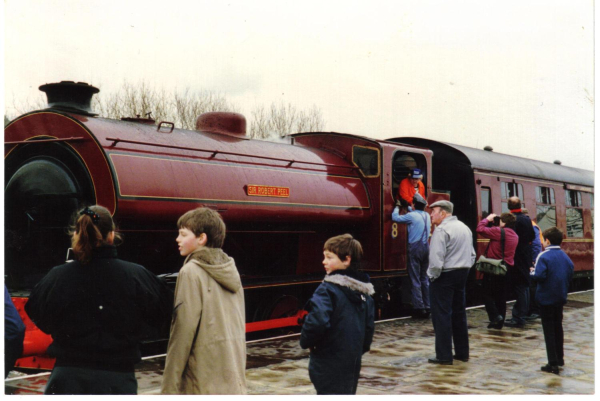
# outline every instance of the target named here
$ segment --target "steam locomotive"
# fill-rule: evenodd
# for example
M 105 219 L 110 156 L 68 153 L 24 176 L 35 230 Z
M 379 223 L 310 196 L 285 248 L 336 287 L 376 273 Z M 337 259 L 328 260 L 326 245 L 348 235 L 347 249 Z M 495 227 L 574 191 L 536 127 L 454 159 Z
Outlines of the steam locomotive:
M 407 296 L 406 264 L 407 228 L 390 220 L 400 182 L 413 167 L 423 170 L 428 203 L 447 198 L 455 202 L 455 214 L 472 228 L 479 253 L 485 248 L 485 241 L 476 237 L 474 227 L 485 213 L 504 211 L 507 197 L 517 195 L 538 214 L 538 223 L 556 225 L 571 235 L 566 241 L 566 249 L 576 264 L 578 278 L 593 278 L 593 172 L 417 138 L 395 138 L 384 140 L 333 132 L 298 133 L 286 137 L 287 144 L 248 139 L 245 119 L 241 114 L 218 112 L 200 115 L 194 131 L 176 129 L 173 123 L 134 116 L 115 120 L 98 117 L 91 109 L 91 98 L 99 89 L 85 83 L 64 81 L 40 86 L 48 98 L 48 108 L 19 116 L 5 128 L 5 282 L 27 326 L 24 356 L 20 366 L 49 367 L 53 363 L 42 355 L 51 340 L 34 326 L 23 310 L 29 291 L 54 266 L 64 263 L 69 243 L 67 227 L 73 212 L 84 205 L 99 204 L 108 208 L 125 237 L 118 256 L 137 263 L 173 282 L 182 263 L 175 241 L 178 216 L 200 205 L 218 210 L 228 227 L 224 250 L 235 259 L 245 289 L 247 333 L 298 326 L 304 304 L 323 277 L 322 246 L 329 237 L 348 232 L 361 242 L 365 252 L 361 268 L 369 273 L 375 285 L 379 318 L 391 315 Z

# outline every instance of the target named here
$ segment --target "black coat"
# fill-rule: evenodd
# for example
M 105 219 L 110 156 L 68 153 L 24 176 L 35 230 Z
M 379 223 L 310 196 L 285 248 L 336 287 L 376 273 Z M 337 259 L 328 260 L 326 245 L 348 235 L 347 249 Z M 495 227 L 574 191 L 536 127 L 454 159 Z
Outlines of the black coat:
M 301 348 L 311 348 L 309 367 L 309 374 L 318 394 L 355 394 L 360 371 L 362 354 L 369 351 L 374 332 L 374 314 L 373 287 L 367 274 L 348 270 L 337 270 L 328 275 L 316 290 L 306 308 L 309 313 L 303 324 L 300 342 Z
M 528 283 L 530 278 L 530 267 L 532 267 L 534 262 L 533 259 L 532 245 L 531 244 L 535 237 L 535 232 L 531 221 L 529 217 L 519 212 L 513 213 L 516 217 L 515 231 L 519 237 L 519 241 L 515 253 L 514 263 L 515 271 L 515 280 Z
M 139 344 L 141 340 L 153 334 L 168 320 L 172 305 L 172 293 L 162 281 L 142 266 L 118 259 L 115 246 L 103 246 L 94 251 L 91 262 L 83 265 L 76 260 L 53 268 L 34 288 L 25 307 L 26 311 L 34 323 L 44 332 L 52 336 L 53 341 L 48 350 L 49 354 L 57 358 L 57 366 L 80 366 L 113 369 L 128 369 L 141 359 Z

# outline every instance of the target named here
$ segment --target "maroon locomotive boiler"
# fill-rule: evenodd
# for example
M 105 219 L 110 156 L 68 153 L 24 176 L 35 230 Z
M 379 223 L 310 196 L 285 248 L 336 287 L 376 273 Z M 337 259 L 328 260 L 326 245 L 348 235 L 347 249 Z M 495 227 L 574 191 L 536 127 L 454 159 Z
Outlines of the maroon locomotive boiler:
M 6 282 L 18 304 L 23 304 L 28 292 L 49 269 L 64 262 L 69 246 L 67 227 L 71 214 L 83 204 L 101 204 L 109 209 L 125 238 L 119 249 L 120 257 L 143 265 L 155 273 L 173 279 L 182 263 L 175 241 L 178 217 L 188 210 L 201 206 L 215 208 L 228 226 L 224 250 L 235 259 L 243 281 L 246 297 L 247 332 L 298 325 L 303 304 L 323 277 L 322 246 L 328 237 L 348 232 L 362 242 L 365 252 L 362 268 L 372 276 L 381 299 L 390 299 L 389 292 L 398 292 L 400 276 L 405 275 L 406 230 L 390 220 L 399 181 L 412 167 L 424 170 L 427 193 L 431 194 L 431 150 L 345 134 L 331 133 L 305 133 L 291 136 L 288 144 L 254 140 L 246 137 L 244 116 L 232 113 L 209 113 L 198 117 L 196 131 L 175 129 L 172 123 L 136 118 L 117 120 L 99 118 L 90 110 L 91 96 L 99 90 L 85 83 L 62 82 L 39 87 L 48 95 L 49 108 L 20 116 L 7 126 L 5 135 L 6 259 Z

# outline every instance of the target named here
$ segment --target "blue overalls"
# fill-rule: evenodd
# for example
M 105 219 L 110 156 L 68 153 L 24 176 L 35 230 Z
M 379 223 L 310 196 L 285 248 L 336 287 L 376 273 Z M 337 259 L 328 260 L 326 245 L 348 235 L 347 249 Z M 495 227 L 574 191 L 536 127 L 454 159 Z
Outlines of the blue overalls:
M 427 241 L 428 238 L 426 214 L 420 213 L 424 221 L 424 227 L 421 239 L 408 244 L 408 271 L 412 286 L 411 291 L 412 304 L 414 309 L 430 309 L 429 290 L 429 280 L 427 275 L 427 271 L 429 262 L 429 245 Z

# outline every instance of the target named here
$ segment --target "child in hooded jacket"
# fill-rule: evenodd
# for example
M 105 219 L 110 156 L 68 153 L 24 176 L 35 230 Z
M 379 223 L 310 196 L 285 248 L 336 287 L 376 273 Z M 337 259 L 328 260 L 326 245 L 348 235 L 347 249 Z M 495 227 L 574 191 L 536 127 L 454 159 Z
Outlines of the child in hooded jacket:
M 245 368 L 246 364 L 245 320 L 244 294 L 240 277 L 233 259 L 223 252 L 221 248 L 224 242 L 226 230 L 224 223 L 217 212 L 207 208 L 199 208 L 186 213 L 178 219 L 179 235 L 176 240 L 181 255 L 187 257 L 179 273 L 176 285 L 173 315 L 161 390 L 161 394 L 246 394 Z
M 370 349 L 374 332 L 374 302 L 372 297 L 374 290 L 368 275 L 355 269 L 363 253 L 360 243 L 349 234 L 345 234 L 328 239 L 324 246 L 324 257 L 323 264 L 327 274 L 313 295 L 306 308 L 308 312 L 302 327 L 300 344 L 303 349 L 310 348 L 309 376 L 318 394 L 356 394 L 362 355 Z

